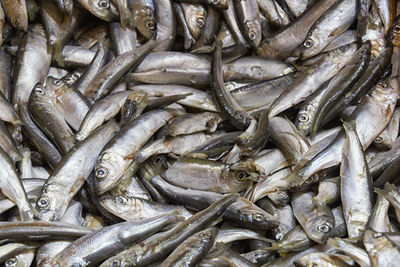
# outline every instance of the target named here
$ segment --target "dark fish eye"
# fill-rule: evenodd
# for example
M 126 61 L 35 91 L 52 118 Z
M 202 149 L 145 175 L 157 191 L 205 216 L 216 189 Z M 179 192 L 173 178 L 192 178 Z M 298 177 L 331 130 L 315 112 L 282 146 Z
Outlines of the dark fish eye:
M 260 221 L 258 222 L 263 221 L 265 220 L 263 219 L 265 219 L 263 215 L 259 213 L 257 213 L 253 215 L 253 219 L 256 221 Z
M 197 26 L 201 28 L 204 27 L 205 24 L 204 19 L 200 18 L 199 17 L 196 21 Z
M 388 86 L 389 85 L 385 82 L 380 82 L 379 85 L 384 88 L 387 88 Z
M 306 114 L 301 114 L 298 119 L 300 122 L 307 122 L 309 120 L 309 116 Z
M 41 86 L 37 86 L 34 88 L 34 92 L 40 95 L 43 95 L 44 93 L 44 91 Z
M 8 267 L 17 266 L 18 261 L 17 258 L 14 257 L 9 259 L 5 262 L 5 266 Z
M 328 233 L 331 229 L 332 227 L 330 225 L 326 224 L 322 224 L 318 226 L 317 229 L 319 232 Z
M 117 267 L 121 266 L 121 264 L 120 260 L 115 260 L 110 263 L 110 267 Z
M 97 169 L 95 173 L 96 177 L 99 178 L 105 178 L 108 174 L 108 170 L 106 168 L 102 167 L 101 167 Z
M 379 144 L 382 143 L 383 143 L 384 139 L 380 136 L 378 136 L 374 141 L 374 142 Z
M 155 27 L 153 22 L 152 21 L 148 21 L 145 26 L 146 26 L 146 28 L 150 30 L 154 30 Z
M 40 208 L 44 208 L 48 206 L 49 205 L 49 201 L 48 198 L 44 197 L 40 198 L 39 198 L 37 202 L 37 204 Z
M 156 165 L 160 164 L 162 162 L 162 158 L 158 156 L 153 159 L 153 164 Z
M 73 78 L 78 79 L 79 79 L 81 75 L 79 74 L 81 73 L 76 72 L 75 71 L 72 75 Z
M 257 36 L 256 33 L 252 32 L 250 32 L 249 35 L 249 39 L 251 40 L 255 40 Z
M 117 196 L 114 198 L 115 202 L 116 202 L 120 204 L 123 204 L 127 202 L 127 199 L 123 196 Z
M 241 180 L 245 179 L 247 175 L 246 172 L 242 171 L 240 171 L 236 173 L 236 178 L 241 181 Z
M 304 47 L 307 48 L 311 48 L 309 47 L 313 46 L 313 41 L 311 39 L 307 39 L 303 44 Z
M 109 1 L 103 0 L 102 0 L 98 2 L 99 7 L 107 9 L 111 6 L 110 5 Z
M 346 52 L 350 47 L 350 45 L 345 45 L 340 47 L 339 46 L 339 50 L 343 52 Z
M 219 2 L 219 0 L 212 0 L 213 5 L 214 4 L 218 4 Z
M 393 30 L 395 33 L 399 33 L 400 31 L 400 25 L 396 25 L 393 29 Z

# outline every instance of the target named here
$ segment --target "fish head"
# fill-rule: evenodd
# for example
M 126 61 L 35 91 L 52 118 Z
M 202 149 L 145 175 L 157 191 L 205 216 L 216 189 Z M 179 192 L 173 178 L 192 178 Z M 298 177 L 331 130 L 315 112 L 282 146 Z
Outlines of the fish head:
M 383 249 L 386 248 L 391 245 L 390 241 L 388 240 L 386 236 L 382 233 L 377 232 L 371 229 L 365 229 L 363 237 L 363 242 L 365 247 L 368 252 L 375 251 L 375 253 L 379 253 L 379 249 Z
M 249 41 L 254 48 L 258 48 L 260 44 L 262 36 L 261 31 L 261 25 L 258 21 L 252 20 L 248 20 L 244 22 L 245 32 L 246 32 L 246 36 Z
M 150 179 L 155 176 L 163 173 L 167 170 L 168 166 L 168 163 L 166 157 L 162 155 L 156 155 L 151 157 L 143 164 L 142 164 L 139 170 L 140 175 L 145 179 L 147 178 Z
M 108 22 L 115 21 L 119 20 L 119 14 L 116 8 L 111 2 L 110 0 L 86 0 L 90 3 L 88 3 L 87 7 L 92 14 Z
M 321 49 L 320 45 L 320 41 L 318 37 L 319 36 L 310 35 L 309 36 L 308 35 L 302 44 L 301 44 L 299 48 L 300 50 L 300 56 L 302 59 L 306 59 L 311 57 L 319 53 L 320 49 Z
M 310 238 L 311 239 L 318 243 L 325 243 L 329 237 L 330 233 L 334 227 L 334 223 L 333 219 L 327 216 L 316 216 L 316 217 L 308 221 L 307 225 L 305 228 L 305 230 Z
M 239 217 L 240 223 L 243 227 L 248 227 L 252 229 L 258 229 L 262 230 L 274 228 L 279 225 L 279 219 L 277 215 L 272 215 L 250 202 L 242 198 L 240 202 L 235 203 L 232 205 L 240 205 L 238 217 Z M 249 205 L 242 205 L 244 201 Z
M 156 24 L 155 13 L 154 9 L 150 6 L 145 6 L 136 10 L 135 9 L 134 15 L 136 19 L 137 28 L 140 33 L 148 39 L 152 36 L 156 28 Z
M 397 47 L 400 46 L 400 15 L 398 15 L 393 22 L 389 31 L 389 35 L 388 39 L 392 44 L 392 45 Z
M 296 118 L 296 119 L 295 123 L 298 130 L 306 136 L 310 131 L 312 124 L 312 120 L 311 118 L 314 113 L 316 106 L 314 105 L 310 105 L 310 104 L 300 111 L 299 112 Z
M 128 166 L 129 165 L 126 160 L 121 159 L 121 156 L 113 153 L 109 153 L 106 151 L 101 153 L 97 161 L 95 168 L 95 189 L 98 194 L 102 194 L 107 191 L 112 189 L 116 184 Z
M 78 71 L 73 71 L 73 72 L 68 74 L 64 77 L 62 79 L 67 86 L 71 86 L 75 84 L 80 77 L 81 77 L 82 73 Z
M 233 190 L 237 190 L 233 192 L 239 192 L 245 189 L 253 182 L 258 181 L 263 174 L 263 170 L 256 164 L 251 160 L 245 160 L 247 161 L 239 162 L 234 164 L 229 167 L 229 171 L 223 171 L 222 176 L 222 180 Z
M 67 86 L 63 79 L 57 79 L 53 77 L 49 76 L 48 78 L 47 76 L 45 88 L 48 93 L 54 95 L 57 99 L 57 97 L 62 95 L 64 90 L 66 90 L 66 86 Z
M 198 39 L 203 28 L 204 28 L 206 21 L 206 14 L 204 10 L 196 10 L 196 12 L 189 18 L 188 22 L 188 26 L 190 30 L 191 33 L 195 39 Z
M 46 221 L 57 221 L 62 218 L 67 208 L 69 203 L 68 199 L 68 195 L 65 194 L 65 188 L 61 188 L 60 186 L 52 184 L 45 184 L 42 189 L 42 192 L 36 203 L 36 208 L 39 212 L 39 216 L 41 220 Z
M 99 200 L 104 208 L 106 209 L 113 214 L 123 215 L 123 214 L 131 212 L 132 209 L 135 209 L 134 203 L 132 203 L 131 199 L 124 195 L 119 195 L 113 196 L 112 194 L 106 193 L 101 196 Z
M 29 102 L 35 102 L 37 101 L 42 102 L 44 99 L 45 103 L 48 98 L 49 100 L 48 96 L 48 92 L 45 90 L 45 86 L 41 83 L 37 83 L 34 87 L 31 93 Z

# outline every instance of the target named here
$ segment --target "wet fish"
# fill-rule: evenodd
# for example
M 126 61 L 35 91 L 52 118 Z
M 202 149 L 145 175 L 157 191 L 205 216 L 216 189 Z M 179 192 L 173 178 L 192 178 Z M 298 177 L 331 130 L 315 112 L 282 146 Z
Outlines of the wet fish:
M 50 92 L 39 82 L 32 91 L 28 104 L 29 109 L 32 113 L 33 117 L 35 121 L 44 132 L 49 136 L 51 140 L 55 142 L 60 151 L 64 154 L 68 152 L 73 146 L 73 140 L 74 138 L 72 130 L 66 122 L 61 114 L 57 109 L 51 100 L 50 96 Z
M 119 16 L 118 11 L 114 4 L 109 0 L 78 0 L 79 4 L 80 4 L 91 13 L 97 17 L 103 20 L 108 22 L 115 21 L 119 19 Z
M 51 61 L 51 56 L 48 52 L 44 29 L 39 23 L 30 27 L 29 31 L 21 39 L 18 51 L 16 63 L 13 74 L 13 94 L 12 103 L 14 107 L 27 102 L 32 91 L 35 85 L 43 79 L 49 70 Z
M 2 4 L 5 13 L 12 25 L 18 30 L 26 32 L 28 28 L 28 16 L 26 2 L 25 0 L 20 0 L 16 1 L 10 0 L 2 0 Z
M 174 213 L 171 213 L 163 216 L 155 217 L 151 219 L 136 221 L 130 221 L 124 222 L 103 228 L 82 237 L 72 243 L 50 261 L 48 266 L 74 266 L 75 264 L 94 265 L 98 264 L 109 257 L 128 247 L 135 242 L 151 234 L 161 230 L 167 226 L 172 225 L 180 220 L 180 217 Z M 97 244 L 95 251 L 93 248 L 93 244 Z
M 98 156 L 105 145 L 114 135 L 119 130 L 119 126 L 115 122 L 111 121 L 103 126 L 93 133 L 90 137 L 86 139 L 71 150 L 56 167 L 53 173 L 46 181 L 42 189 L 40 197 L 37 201 L 36 206 L 39 210 L 41 219 L 47 221 L 58 220 L 64 215 L 69 203 L 82 186 L 93 170 Z M 81 160 L 83 156 L 85 160 Z
M 210 249 L 219 229 L 213 227 L 212 228 L 208 228 L 191 236 L 176 248 L 163 262 L 160 266 L 164 267 L 171 266 L 177 266 L 182 265 L 189 266 L 193 266 L 200 261 L 206 254 Z
M 106 146 L 101 153 L 97 161 L 95 169 L 96 181 L 96 191 L 101 194 L 111 189 L 118 181 L 124 172 L 133 161 L 138 150 L 150 139 L 152 135 L 170 120 L 178 114 L 173 110 L 163 110 L 159 109 L 157 110 L 149 111 L 138 118 L 125 125 L 111 141 Z
M 181 243 L 190 236 L 199 230 L 203 229 L 224 212 L 225 209 L 237 199 L 238 195 L 229 195 L 222 198 L 202 211 L 197 213 L 187 220 L 179 224 L 170 230 L 159 234 L 149 238 L 110 258 L 104 262 L 99 266 L 113 266 L 115 261 L 118 264 L 146 265 L 157 260 L 172 251 Z M 136 257 L 135 255 L 140 256 L 141 257 Z
M 372 189 L 372 180 L 369 174 L 366 160 L 364 155 L 362 146 L 358 137 L 355 124 L 351 122 L 349 123 L 345 122 L 343 125 L 346 133 L 346 140 L 343 149 L 342 161 L 340 175 L 341 173 L 341 196 L 344 216 L 346 221 L 348 236 L 351 238 L 361 236 L 365 229 L 367 223 L 372 211 L 373 196 Z M 358 191 L 358 193 L 350 194 L 346 191 L 351 188 L 352 192 Z

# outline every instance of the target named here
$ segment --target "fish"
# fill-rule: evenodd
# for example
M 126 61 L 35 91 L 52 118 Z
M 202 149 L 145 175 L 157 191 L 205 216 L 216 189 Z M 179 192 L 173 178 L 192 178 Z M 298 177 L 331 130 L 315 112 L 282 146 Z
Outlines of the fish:
M 178 114 L 173 110 L 165 110 L 157 109 L 148 112 L 127 124 L 110 141 L 101 152 L 97 160 L 95 168 L 95 173 L 96 191 L 101 194 L 111 189 L 118 181 L 124 172 L 133 161 L 138 150 L 150 139 L 152 135 L 170 120 Z
M 167 226 L 178 222 L 182 219 L 175 213 L 171 213 L 161 216 L 155 217 L 145 220 L 123 222 L 102 228 L 78 239 L 73 242 L 60 253 L 50 260 L 49 266 L 58 266 L 56 265 L 70 266 L 76 264 L 82 264 L 83 261 L 85 265 L 95 265 L 100 263 L 104 260 L 129 246 L 139 240 L 153 233 L 155 233 L 161 230 Z M 98 244 L 94 251 L 92 245 L 93 243 Z
M 14 69 L 13 76 L 13 87 L 12 106 L 17 107 L 23 103 L 27 103 L 30 95 L 33 89 L 37 83 L 41 82 L 49 70 L 51 62 L 51 55 L 48 51 L 47 42 L 42 24 L 35 24 L 29 28 L 22 38 L 19 46 L 18 47 L 17 62 Z M 35 71 L 32 71 L 33 65 Z
M 361 236 L 364 231 L 372 212 L 373 195 L 372 190 L 372 180 L 368 172 L 368 166 L 363 152 L 363 148 L 358 137 L 355 124 L 354 122 L 346 122 L 343 124 L 346 134 L 346 140 L 343 146 L 343 152 L 341 168 L 340 170 L 341 182 L 340 186 L 344 217 L 346 222 L 348 235 L 351 238 Z M 354 192 L 358 191 L 358 193 L 350 194 L 346 192 L 350 187 L 353 193 Z
M 115 135 L 119 128 L 115 121 L 111 121 L 104 125 L 96 131 L 88 138 L 83 142 L 79 144 L 70 151 L 57 166 L 52 174 L 46 181 L 42 188 L 40 196 L 36 202 L 36 206 L 39 211 L 41 219 L 45 221 L 56 221 L 62 218 L 70 202 L 88 178 L 95 166 L 98 156 L 103 148 L 111 138 Z M 86 160 L 81 160 L 83 156 Z M 87 157 L 82 155 L 90 155 Z
M 210 250 L 214 240 L 218 232 L 218 229 L 214 227 L 210 227 L 193 235 L 186 240 L 181 244 L 164 260 L 160 266 L 164 267 L 171 266 L 177 266 L 181 264 L 189 265 L 193 265 L 201 261 L 201 260 L 207 253 Z
M 117 9 L 113 3 L 109 0 L 78 0 L 78 3 L 95 16 L 105 21 L 109 22 L 114 21 L 119 19 L 119 14 Z
M 157 24 L 155 8 L 155 3 L 151 0 L 131 0 L 130 3 L 135 24 L 136 24 L 136 28 L 142 35 L 149 40 L 156 30 Z
M 222 198 L 207 208 L 197 213 L 185 221 L 179 224 L 173 228 L 167 231 L 154 236 L 147 239 L 110 258 L 101 264 L 100 266 L 113 266 L 115 261 L 118 264 L 122 264 L 145 265 L 153 262 L 172 251 L 183 241 L 196 232 L 203 229 L 211 222 L 224 212 L 224 210 L 237 199 L 238 195 L 232 194 Z M 139 257 L 135 257 L 135 255 L 142 255 Z
M 7 17 L 10 21 L 13 26 L 14 27 L 18 30 L 25 32 L 28 30 L 28 17 L 26 0 L 13 1 L 11 0 L 3 0 L 2 3 L 3 8 L 5 13 Z

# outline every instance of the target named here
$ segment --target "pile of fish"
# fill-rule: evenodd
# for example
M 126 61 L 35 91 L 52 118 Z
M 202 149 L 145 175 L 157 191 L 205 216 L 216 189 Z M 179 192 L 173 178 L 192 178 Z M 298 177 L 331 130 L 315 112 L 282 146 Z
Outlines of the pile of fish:
M 109 266 L 203 266 L 398 266 L 400 262 L 400 109 L 397 104 L 400 92 L 400 4 L 395 0 L 0 0 L 0 262 L 8 266 Z

